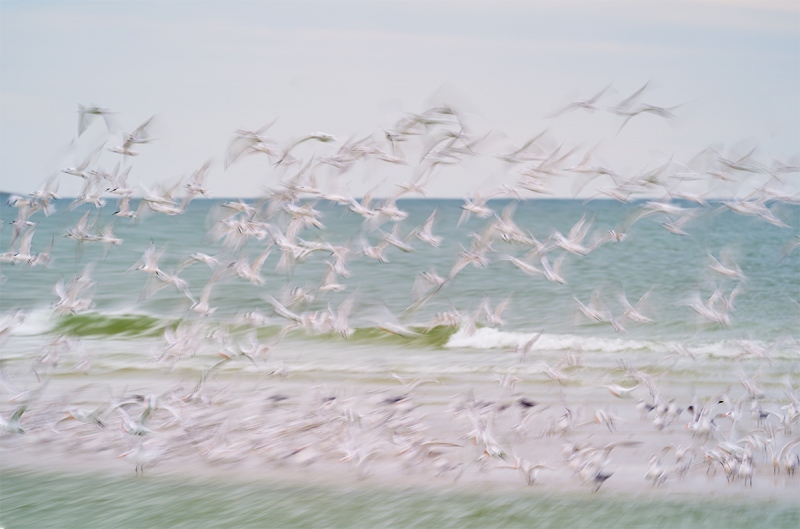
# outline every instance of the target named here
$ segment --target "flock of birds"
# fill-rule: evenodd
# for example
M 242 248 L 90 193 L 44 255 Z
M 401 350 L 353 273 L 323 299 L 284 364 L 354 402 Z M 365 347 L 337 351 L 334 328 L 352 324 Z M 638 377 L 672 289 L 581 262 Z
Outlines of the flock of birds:
M 790 480 L 800 465 L 799 439 L 791 436 L 800 416 L 799 392 L 787 382 L 767 407 L 755 376 L 739 378 L 745 394 L 737 399 L 731 389 L 681 405 L 658 389 L 657 375 L 625 363 L 623 380 L 634 385 L 601 385 L 624 409 L 619 417 L 607 405 L 588 414 L 554 396 L 534 399 L 516 387 L 526 382 L 513 377 L 500 378 L 498 398 L 457 397 L 443 417 L 422 394 L 442 385 L 438 379 L 387 377 L 393 386 L 353 393 L 317 387 L 303 398 L 276 392 L 265 398 L 247 400 L 220 379 L 235 363 L 260 371 L 279 342 L 291 331 L 352 337 L 351 315 L 358 298 L 349 296 L 335 309 L 303 310 L 315 302 L 323 306 L 328 293 L 345 291 L 350 259 L 389 260 L 393 251 L 412 252 L 415 244 L 441 245 L 435 209 L 421 226 L 402 228 L 407 215 L 396 203 L 402 197 L 425 196 L 428 183 L 469 158 L 493 156 L 517 181 L 464 199 L 459 227 L 477 217 L 485 223 L 442 276 L 435 270 L 419 272 L 409 306 L 399 314 L 376 315 L 380 329 L 402 336 L 417 336 L 421 329 L 404 323 L 468 267 L 486 268 L 494 261 L 508 262 L 523 274 L 560 284 L 567 283 L 561 264 L 568 255 L 580 259 L 604 245 L 623 243 L 632 224 L 653 217 L 670 233 L 686 237 L 695 218 L 721 208 L 784 228 L 789 227 L 770 206 L 776 203 L 800 204 L 800 195 L 781 192 L 786 182 L 800 171 L 798 164 L 757 160 L 755 150 L 737 156 L 709 147 L 684 164 L 672 159 L 628 177 L 598 162 L 596 148 L 553 146 L 546 131 L 515 147 L 499 132 L 475 135 L 458 109 L 444 105 L 404 116 L 381 134 L 341 140 L 320 131 L 284 143 L 267 135 L 272 123 L 256 130 L 237 130 L 224 158 L 225 169 L 247 157 L 260 157 L 282 175 L 279 183 L 256 202 L 236 200 L 221 203 L 207 239 L 220 253 L 192 253 L 171 271 L 159 264 L 164 250 L 152 242 L 130 271 L 147 278 L 140 301 L 172 287 L 185 299 L 186 317 L 164 329 L 161 352 L 152 361 L 173 367 L 205 352 L 218 355 L 192 387 L 178 386 L 148 394 L 112 392 L 104 398 L 92 384 L 48 401 L 52 375 L 68 354 L 83 350 L 72 371 L 91 373 L 91 357 L 75 337 L 58 336 L 49 340 L 29 365 L 38 382 L 25 391 L 3 372 L 6 414 L 0 421 L 6 451 L 31 439 L 41 447 L 69 435 L 71 454 L 113 451 L 134 461 L 137 474 L 159 462 L 201 459 L 210 464 L 234 465 L 256 459 L 279 465 L 352 464 L 360 477 L 393 465 L 408 472 L 453 476 L 480 476 L 495 468 L 517 471 L 527 485 L 535 484 L 541 471 L 559 471 L 597 491 L 613 474 L 608 468 L 612 451 L 641 451 L 641 422 L 676 439 L 648 457 L 644 477 L 655 487 L 701 469 L 711 479 L 718 472 L 752 487 L 755 469 L 766 463 Z M 74 226 L 67 227 L 62 236 L 75 241 L 78 255 L 86 245 L 102 245 L 107 253 L 124 242 L 113 233 L 113 222 L 101 223 L 100 209 L 116 198 L 115 216 L 139 223 L 147 215 L 181 215 L 194 198 L 211 196 L 205 182 L 213 163 L 207 162 L 185 179 L 156 190 L 129 183 L 133 160 L 152 140 L 153 117 L 118 138 L 113 111 L 79 106 L 78 138 L 102 118 L 111 139 L 94 148 L 75 166 L 65 167 L 30 195 L 12 195 L 7 202 L 17 211 L 0 265 L 48 267 L 55 238 L 33 250 L 37 215 L 52 214 L 61 178 L 79 178 L 84 188 L 67 208 L 90 205 Z M 553 182 L 571 177 L 576 196 L 594 181 L 596 190 L 587 200 L 600 196 L 637 204 L 634 215 L 612 230 L 593 229 L 594 221 L 583 215 L 566 234 L 555 229 L 542 241 L 514 221 L 514 203 L 497 213 L 487 201 L 498 196 L 517 199 L 551 194 Z M 249 311 L 229 321 L 215 321 L 214 291 L 230 281 L 243 281 L 262 288 L 266 282 L 262 269 L 272 252 L 280 254 L 275 270 L 290 277 L 296 267 L 315 256 L 326 256 L 324 276 L 315 287 L 287 286 L 278 297 L 268 295 L 269 312 Z M 687 305 L 710 325 L 729 326 L 735 298 L 747 278 L 731 256 L 708 254 L 708 269 L 726 282 L 707 298 L 698 294 Z M 341 192 L 344 176 L 365 162 L 407 168 L 412 177 L 381 201 L 372 198 L 378 187 L 360 199 Z M 598 291 L 587 303 L 575 298 L 576 308 L 590 321 L 607 323 L 617 331 L 652 320 L 645 309 L 648 293 L 633 305 L 621 291 L 622 314 L 614 316 Z M 622 127 L 641 113 L 671 119 L 675 110 L 642 102 L 646 86 L 611 106 L 599 106 L 609 87 L 587 100 L 573 102 L 554 114 L 605 109 L 622 117 Z M 80 273 L 55 285 L 54 314 L 69 316 L 93 310 L 93 262 Z M 345 246 L 326 243 L 321 212 L 314 205 L 322 200 L 338 206 L 360 219 L 360 230 Z M 470 333 L 479 325 L 500 327 L 507 302 L 493 307 L 486 298 L 476 313 L 439 312 L 426 326 L 457 326 Z M 583 368 L 581 358 L 571 357 L 557 366 L 542 363 L 542 370 L 564 394 Z M 181 275 L 193 265 L 207 266 L 210 277 L 198 294 Z M 7 311 L 0 338 L 6 342 L 27 316 L 24 310 Z M 770 348 L 742 342 L 742 359 L 770 362 Z M 260 341 L 257 329 L 279 320 L 282 331 L 268 342 Z M 713 194 L 735 190 L 747 181 L 747 194 L 710 204 Z M 523 365 L 541 333 L 515 349 Z M 97 160 L 106 153 L 119 157 L 112 171 L 101 168 Z M 787 236 L 784 258 L 800 245 L 800 236 Z M 314 143 L 330 147 L 305 159 L 301 153 Z M 271 380 L 291 375 L 280 367 L 262 372 Z M 525 453 L 551 454 L 535 464 Z M 495 249 L 500 246 L 521 249 L 514 255 Z M 704 193 L 691 194 L 686 188 L 705 186 Z M 68 404 L 76 401 L 101 403 L 89 407 Z M 252 260 L 244 249 L 255 247 L 259 254 Z M 577 435 L 591 429 L 591 435 L 578 442 Z M 688 350 L 676 354 L 692 359 Z

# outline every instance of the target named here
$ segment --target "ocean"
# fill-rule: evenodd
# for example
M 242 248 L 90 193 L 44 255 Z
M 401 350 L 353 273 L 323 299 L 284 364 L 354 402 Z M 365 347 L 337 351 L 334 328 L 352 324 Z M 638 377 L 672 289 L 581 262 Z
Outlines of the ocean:
M 15 236 L 17 208 L 4 202 L 1 245 L 9 261 L 29 232 L 30 254 L 49 254 L 49 259 L 6 262 L 0 267 L 2 467 L 0 522 L 4 527 L 267 527 L 510 527 L 514 526 L 659 527 L 796 527 L 800 521 L 800 477 L 787 472 L 800 448 L 797 442 L 800 299 L 800 207 L 790 201 L 770 200 L 758 215 L 741 210 L 738 201 L 489 199 L 485 216 L 465 215 L 464 200 L 399 198 L 396 202 L 344 202 L 308 195 L 299 201 L 195 199 L 179 215 L 140 210 L 137 220 L 115 217 L 115 199 L 101 209 L 87 203 L 70 210 L 63 198 L 49 216 L 40 212 Z M 431 233 L 441 242 L 422 240 L 432 215 Z M 82 223 L 84 241 L 73 238 Z

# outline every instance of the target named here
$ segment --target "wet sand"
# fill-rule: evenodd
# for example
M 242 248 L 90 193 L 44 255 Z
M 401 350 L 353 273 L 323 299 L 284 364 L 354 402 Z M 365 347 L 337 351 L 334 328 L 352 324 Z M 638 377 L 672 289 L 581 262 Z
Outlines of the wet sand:
M 321 485 L 327 487 L 403 488 L 496 493 L 501 491 L 638 498 L 685 498 L 689 500 L 795 502 L 800 495 L 800 476 L 774 472 L 768 449 L 749 448 L 755 466 L 751 484 L 736 472 L 729 478 L 722 463 L 708 459 L 707 453 L 719 453 L 728 438 L 757 430 L 756 420 L 746 410 L 734 426 L 732 418 L 717 418 L 717 432 L 707 436 L 693 435 L 687 428 L 691 416 L 685 409 L 662 429 L 654 426 L 654 412 L 637 411 L 638 388 L 629 400 L 616 398 L 606 388 L 564 386 L 557 384 L 519 384 L 512 389 L 488 384 L 469 389 L 449 385 L 446 379 L 409 388 L 389 381 L 363 381 L 335 386 L 302 379 L 220 377 L 197 395 L 182 386 L 160 397 L 150 414 L 145 435 L 131 435 L 119 410 L 102 410 L 104 429 L 95 424 L 63 419 L 65 409 L 92 410 L 107 388 L 78 378 L 55 380 L 46 398 L 32 404 L 22 417 L 23 435 L 5 434 L 0 443 L 0 465 L 3 471 L 77 473 L 94 472 L 133 479 L 184 478 Z M 146 404 L 133 398 L 121 408 L 135 421 Z M 657 457 L 664 474 L 647 477 L 653 456 Z M 528 464 L 545 466 L 529 478 L 523 468 Z M 598 421 L 598 410 L 614 417 L 612 425 Z M 784 432 L 777 433 L 778 447 L 792 438 Z M 679 450 L 692 447 L 682 461 L 676 456 Z M 164 387 L 152 381 L 138 390 Z M 609 475 L 602 483 L 595 477 Z

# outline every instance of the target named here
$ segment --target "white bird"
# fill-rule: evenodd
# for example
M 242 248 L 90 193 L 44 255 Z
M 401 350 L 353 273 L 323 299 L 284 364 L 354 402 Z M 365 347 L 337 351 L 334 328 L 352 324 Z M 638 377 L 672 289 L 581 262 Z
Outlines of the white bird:
M 631 110 L 631 106 L 647 87 L 649 83 L 649 80 L 640 88 L 614 106 L 606 109 L 615 114 L 626 116 L 630 115 Z
M 791 476 L 795 474 L 798 468 L 800 468 L 800 455 L 794 453 L 793 451 L 794 447 L 800 445 L 800 437 L 798 437 L 788 442 L 787 442 L 779 452 L 777 456 L 773 456 L 773 465 L 779 473 L 782 465 L 787 475 Z
M 685 214 L 676 220 L 669 220 L 660 225 L 668 231 L 676 235 L 685 236 L 690 234 L 684 230 L 683 227 L 688 221 L 693 219 L 696 215 L 692 212 L 688 212 L 690 213 Z
M 225 169 L 245 156 L 251 154 L 261 153 L 272 157 L 276 154 L 275 149 L 276 144 L 275 140 L 263 135 L 277 120 L 277 118 L 271 122 L 254 131 L 244 130 L 239 130 L 235 131 L 236 136 L 230 143 L 226 154 L 225 165 Z
M 65 285 L 63 279 L 58 281 L 54 288 L 55 292 L 59 297 L 59 301 L 54 304 L 53 309 L 58 313 L 64 313 L 68 312 L 74 314 L 88 310 L 93 305 L 91 290 L 96 283 L 91 279 L 91 273 L 94 265 L 90 262 L 81 273 L 75 276 Z
M 490 325 L 499 327 L 506 323 L 502 319 L 502 314 L 506 309 L 511 300 L 510 296 L 501 302 L 492 311 L 488 297 L 484 298 L 481 303 L 481 309 L 483 310 L 486 321 Z
M 163 446 L 156 445 L 156 441 L 152 439 L 137 438 L 132 441 L 131 448 L 117 457 L 119 458 L 126 458 L 134 464 L 136 475 L 144 475 L 145 466 L 149 466 L 158 462 L 166 455 L 166 451 Z
M 131 196 L 122 196 L 119 200 L 118 207 L 117 211 L 113 213 L 113 215 L 131 218 L 132 220 L 136 219 L 137 215 L 136 211 L 130 209 Z
M 176 274 L 171 274 L 160 270 L 150 277 L 140 298 L 141 301 L 149 298 L 157 292 L 170 285 L 172 285 L 178 292 L 182 293 L 194 304 L 196 301 L 189 291 L 187 282 Z
M 668 476 L 668 473 L 661 463 L 660 459 L 655 455 L 651 455 L 649 462 L 648 468 L 645 475 L 645 479 L 653 482 L 653 486 L 658 486 L 664 483 Z
M 91 150 L 77 165 L 64 167 L 61 171 L 62 173 L 66 173 L 70 175 L 85 179 L 89 177 L 90 173 L 89 168 L 89 164 L 93 162 L 95 157 L 102 150 L 103 146 L 101 145 Z
M 384 256 L 383 252 L 389 244 L 386 240 L 381 241 L 381 242 L 374 246 L 370 246 L 365 237 L 362 242 L 362 248 L 361 253 L 370 259 L 374 259 L 382 263 L 386 263 L 390 261 Z
M 387 233 L 380 230 L 378 231 L 383 234 L 385 242 L 406 253 L 410 253 L 414 251 L 414 248 L 408 244 L 402 239 L 399 236 L 399 224 L 396 224 L 394 228 L 391 233 Z
M 152 123 L 155 116 L 151 116 L 129 134 L 125 132 L 125 138 L 124 145 L 126 146 L 149 143 L 155 140 L 150 135 L 148 130 Z
M 634 307 L 631 305 L 626 296 L 624 290 L 620 293 L 619 298 L 625 309 L 625 311 L 621 317 L 622 320 L 626 318 L 636 323 L 653 323 L 653 319 L 641 313 L 641 309 L 646 303 L 652 289 L 649 289 L 639 300 Z
M 513 351 L 520 354 L 520 363 L 524 363 L 528 355 L 533 348 L 536 343 L 543 335 L 543 331 L 538 331 L 540 332 L 535 333 L 532 337 L 522 344 L 515 347 Z
M 623 386 L 614 384 L 615 385 L 605 385 L 600 387 L 608 389 L 611 394 L 616 397 L 622 399 L 628 399 L 632 398 L 632 392 L 639 387 L 639 382 L 636 385 L 628 387 Z
M 717 324 L 723 327 L 729 327 L 731 322 L 728 311 L 719 310 L 713 307 L 712 299 L 705 303 L 701 299 L 699 293 L 693 293 L 687 305 L 705 320 L 709 322 Z
M 155 275 L 162 272 L 161 271 L 158 265 L 158 261 L 160 257 L 164 252 L 164 250 L 158 251 L 156 249 L 155 243 L 151 241 L 141 259 L 141 264 L 135 267 L 135 269 L 146 273 Z
M 582 109 L 591 113 L 599 108 L 596 104 L 599 99 L 608 91 L 612 84 L 609 84 L 596 94 L 590 98 L 585 100 L 573 101 L 560 110 L 549 116 L 552 118 L 557 117 L 568 111 L 575 109 Z
M 224 269 L 219 269 L 213 273 L 202 290 L 199 300 L 194 303 L 190 308 L 190 310 L 204 317 L 211 315 L 215 311 L 217 307 L 210 306 L 210 299 L 213 286 L 224 276 Z
M 578 304 L 578 308 L 583 315 L 590 320 L 601 323 L 606 323 L 610 321 L 610 313 L 603 299 L 599 289 L 595 289 L 592 293 L 588 304 L 584 304 L 576 297 L 572 296 Z
M 728 266 L 724 265 L 712 255 L 709 250 L 708 255 L 710 262 L 708 266 L 709 269 L 723 276 L 740 281 L 745 281 L 746 279 L 739 266 L 734 263 Z
M 345 285 L 338 283 L 336 279 L 337 274 L 333 263 L 327 261 L 327 267 L 320 284 L 318 288 L 319 292 L 340 292 L 346 289 Z
M 7 419 L 0 417 L 0 431 L 15 435 L 21 435 L 25 433 L 25 430 L 21 427 L 20 422 L 21 417 L 27 409 L 27 404 L 23 404 L 17 408 L 11 416 Z
M 535 277 L 541 274 L 544 274 L 543 270 L 542 270 L 531 264 L 518 258 L 514 257 L 510 255 L 502 255 L 498 257 L 498 260 L 510 262 L 524 273 L 530 276 Z
M 433 223 L 438 211 L 438 207 L 431 214 L 423 224 L 413 230 L 410 235 L 416 237 L 423 242 L 427 243 L 434 247 L 438 247 L 441 243 L 442 237 L 433 235 L 432 230 Z
M 15 264 L 27 263 L 32 266 L 38 256 L 32 253 L 32 240 L 35 230 L 35 225 L 32 225 L 25 231 L 19 240 L 19 244 L 16 251 L 11 250 L 0 255 L 0 262 Z
M 275 163 L 276 165 L 280 165 L 284 163 L 290 155 L 290 153 L 295 147 L 304 142 L 313 140 L 325 143 L 336 141 L 335 137 L 329 134 L 321 132 L 314 132 L 293 141 L 285 147 L 279 159 Z
M 53 200 L 57 200 L 61 197 L 56 192 L 59 186 L 58 175 L 57 173 L 49 177 L 41 187 L 30 195 L 33 200 L 44 213 L 48 216 L 53 213 L 54 209 L 52 202 Z
M 88 127 L 93 119 L 98 116 L 102 117 L 105 122 L 108 131 L 111 132 L 111 126 L 110 117 L 113 113 L 110 110 L 95 106 L 91 106 L 85 107 L 79 104 L 78 107 L 79 118 L 78 123 L 78 136 L 80 136 Z
M 245 257 L 239 259 L 231 265 L 237 275 L 241 278 L 246 280 L 255 285 L 263 285 L 265 282 L 261 274 L 261 270 L 272 249 L 272 245 L 270 243 L 250 265 Z
M 198 195 L 201 195 L 207 198 L 209 194 L 208 190 L 205 186 L 205 177 L 212 162 L 208 161 L 201 166 L 201 168 L 191 174 L 189 181 L 184 186 L 187 191 L 187 195 L 181 206 L 185 209 L 191 199 Z
M 195 263 L 200 263 L 205 264 L 212 272 L 220 267 L 220 263 L 217 258 L 201 252 L 192 253 L 178 268 L 176 272 L 179 272 L 185 268 Z
M 534 157 L 527 151 L 540 139 L 548 132 L 544 130 L 526 142 L 520 147 L 516 148 L 512 151 L 507 153 L 501 153 L 495 154 L 495 157 L 507 163 L 515 164 L 531 160 Z
M 355 331 L 355 329 L 349 326 L 349 316 L 353 309 L 356 299 L 355 295 L 351 295 L 341 303 L 335 314 L 329 307 L 329 310 L 333 316 L 333 320 L 331 322 L 331 327 L 332 331 L 338 333 L 341 337 L 346 339 L 352 336 Z
M 456 226 L 459 227 L 470 218 L 471 214 L 474 214 L 480 218 L 487 218 L 494 214 L 493 210 L 486 206 L 487 199 L 483 198 L 476 192 L 472 200 L 465 198 L 464 203 L 461 207 L 462 209 L 462 213 Z
M 549 281 L 561 284 L 566 284 L 566 280 L 561 273 L 561 265 L 567 253 L 561 253 L 554 261 L 552 267 L 546 255 L 541 256 L 540 260 L 545 278 Z
M 783 248 L 781 257 L 778 263 L 780 263 L 787 257 L 796 249 L 800 246 L 800 232 L 793 237 L 788 241 L 787 241 Z
M 400 315 L 405 315 L 415 311 L 421 307 L 441 291 L 448 280 L 440 276 L 433 270 L 418 274 L 412 286 L 412 304 L 403 311 Z
M 489 260 L 485 254 L 485 249 L 480 248 L 473 250 L 466 250 L 462 245 L 462 251 L 459 255 L 459 260 L 453 265 L 447 279 L 453 279 L 457 273 L 470 264 L 477 268 L 486 268 L 489 264 Z

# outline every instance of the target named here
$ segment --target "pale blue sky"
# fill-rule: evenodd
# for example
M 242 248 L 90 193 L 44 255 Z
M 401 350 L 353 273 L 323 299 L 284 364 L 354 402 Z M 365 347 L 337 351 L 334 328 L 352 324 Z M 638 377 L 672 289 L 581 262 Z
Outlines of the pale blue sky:
M 800 146 L 800 3 L 794 1 L 696 0 L 689 2 L 660 1 L 394 2 L 251 2 L 234 1 L 18 2 L 0 1 L 0 189 L 21 193 L 33 192 L 50 175 L 104 139 L 102 126 L 93 125 L 71 151 L 68 146 L 77 133 L 77 106 L 93 104 L 113 110 L 120 128 L 129 131 L 155 113 L 154 143 L 141 147 L 142 154 L 133 160 L 130 180 L 150 186 L 189 174 L 209 158 L 215 160 L 207 183 L 215 196 L 255 196 L 279 178 L 266 162 L 248 161 L 225 171 L 221 161 L 235 129 L 253 129 L 279 118 L 268 134 L 282 141 L 314 131 L 325 131 L 342 140 L 389 129 L 403 112 L 420 112 L 433 102 L 450 102 L 468 111 L 473 132 L 501 131 L 510 143 L 519 144 L 547 128 L 550 143 L 585 151 L 602 139 L 597 156 L 622 174 L 634 174 L 671 156 L 684 162 L 709 144 L 742 155 L 755 145 L 761 161 L 796 159 Z M 546 117 L 573 100 L 587 98 L 612 83 L 601 104 L 612 105 L 645 84 L 650 83 L 641 100 L 663 107 L 679 106 L 672 121 L 650 115 L 637 116 L 617 135 L 621 119 L 606 112 L 572 112 L 553 119 Z M 485 163 L 445 170 L 429 185 L 431 195 L 462 197 L 497 181 L 514 182 L 489 156 Z M 385 176 L 360 172 L 348 175 L 347 190 L 359 195 Z M 81 189 L 79 178 L 63 175 L 59 192 L 69 197 Z M 368 167 L 363 171 L 385 171 L 388 180 L 410 178 L 400 169 Z M 117 158 L 108 152 L 97 163 L 111 167 Z M 571 185 L 557 181 L 556 191 L 567 196 Z M 497 143 L 488 150 L 502 151 L 505 145 Z

